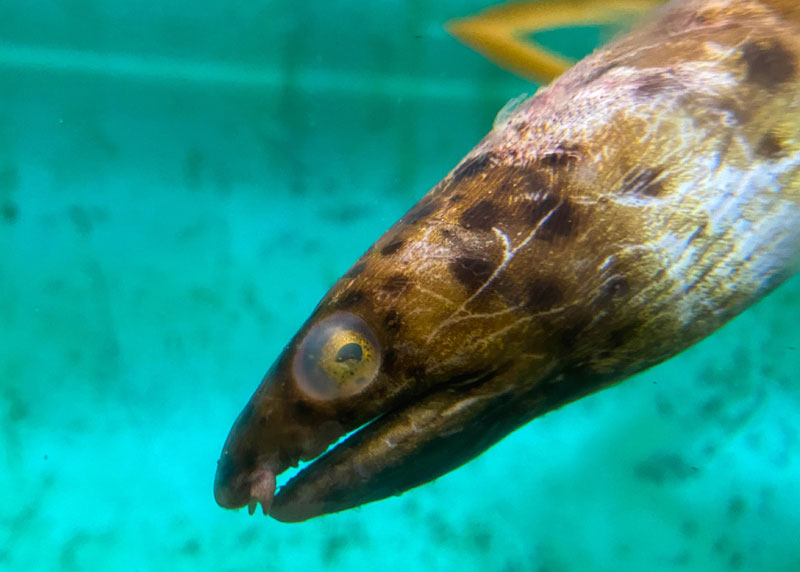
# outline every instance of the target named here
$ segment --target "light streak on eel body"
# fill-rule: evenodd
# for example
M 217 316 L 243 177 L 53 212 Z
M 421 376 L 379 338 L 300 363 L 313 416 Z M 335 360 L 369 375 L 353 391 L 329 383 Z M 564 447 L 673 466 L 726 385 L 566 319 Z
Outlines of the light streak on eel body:
M 501 116 L 492 130 L 454 170 L 378 240 L 333 287 L 274 364 L 234 424 L 218 462 L 215 498 L 224 507 L 258 506 L 279 520 L 298 521 L 399 494 L 456 468 L 534 418 L 668 359 L 706 336 L 782 283 L 800 268 L 800 4 L 793 0 L 677 0 L 666 5 L 633 31 L 584 60 L 534 97 Z M 274 496 L 275 476 L 299 462 L 319 457 Z M 322 455 L 332 442 L 357 429 L 347 440 Z

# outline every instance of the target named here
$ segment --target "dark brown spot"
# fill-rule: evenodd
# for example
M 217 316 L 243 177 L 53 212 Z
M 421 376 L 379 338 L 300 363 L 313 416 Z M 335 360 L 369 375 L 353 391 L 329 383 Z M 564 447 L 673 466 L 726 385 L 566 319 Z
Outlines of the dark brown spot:
M 436 204 L 431 198 L 423 197 L 416 205 L 409 210 L 403 218 L 404 222 L 411 224 L 415 224 L 432 213 L 436 210 Z
M 662 182 L 658 179 L 664 170 L 661 168 L 644 168 L 631 171 L 623 177 L 619 191 L 620 194 L 636 194 L 654 197 L 658 196 L 663 192 L 664 188 Z
M 576 144 L 570 144 L 562 143 L 557 146 L 555 150 L 545 154 L 541 157 L 540 162 L 544 166 L 552 168 L 563 168 L 572 166 L 578 161 L 582 147 Z
M 572 353 L 579 344 L 581 335 L 591 323 L 593 319 L 593 314 L 585 311 L 580 311 L 566 318 L 567 322 L 562 328 L 560 332 L 557 336 L 557 340 L 560 347 L 557 349 L 566 354 Z
M 609 71 L 619 66 L 619 62 L 611 62 L 604 65 L 599 66 L 592 70 L 585 76 L 583 80 L 584 84 L 588 84 L 598 79 L 604 75 Z
M 344 276 L 347 278 L 354 278 L 362 273 L 366 266 L 366 262 L 360 261 L 362 262 L 358 262 L 349 269 Z
M 341 308 L 349 308 L 361 302 L 364 298 L 364 293 L 359 290 L 353 290 L 346 293 L 338 302 L 337 306 Z
M 535 193 L 545 193 L 551 188 L 550 176 L 547 174 L 539 170 L 529 168 L 520 171 L 521 179 L 521 184 L 526 192 Z
M 486 153 L 475 157 L 468 159 L 459 165 L 455 170 L 452 177 L 454 184 L 464 179 L 471 178 L 486 170 L 491 165 L 493 158 L 493 153 Z
M 772 91 L 776 90 L 780 85 L 793 79 L 796 72 L 796 62 L 792 53 L 776 40 L 770 40 L 763 43 L 749 41 L 741 47 L 742 58 L 746 67 L 746 81 Z
M 498 215 L 497 207 L 491 202 L 487 200 L 482 200 L 464 211 L 459 219 L 460 224 L 466 228 L 487 231 L 491 229 L 495 222 Z
M 399 294 L 407 288 L 411 280 L 405 275 L 401 273 L 396 273 L 387 278 L 383 285 L 385 291 L 395 294 Z
M 545 215 L 546 219 L 541 222 L 539 228 L 534 237 L 540 240 L 551 241 L 558 237 L 566 237 L 571 235 L 575 230 L 577 216 L 574 208 L 570 202 L 564 198 L 549 215 Z
M 467 256 L 454 259 L 449 266 L 451 272 L 460 283 L 465 286 L 470 294 L 478 290 L 481 286 L 485 284 L 494 271 L 494 265 L 485 259 Z
M 761 139 L 756 148 L 756 153 L 761 156 L 770 159 L 774 159 L 781 156 L 783 153 L 783 145 L 773 133 L 767 133 Z
M 401 329 L 402 325 L 402 319 L 396 310 L 390 309 L 384 317 L 383 323 L 385 328 L 387 332 L 391 334 L 395 334 Z
M 550 277 L 541 277 L 533 280 L 527 289 L 527 294 L 525 304 L 525 308 L 533 312 L 547 310 L 553 307 L 563 299 L 563 288 L 557 279 Z
M 636 88 L 636 94 L 647 97 L 651 97 L 666 90 L 679 86 L 673 76 L 662 73 L 655 73 L 644 77 Z
M 384 352 L 381 362 L 382 369 L 387 372 L 392 372 L 396 363 L 397 359 L 397 353 L 391 349 Z
M 449 201 L 452 203 L 456 203 L 460 201 L 464 198 L 464 195 L 460 193 L 456 193 L 449 197 Z
M 608 338 L 609 348 L 613 350 L 617 349 L 623 345 L 631 336 L 631 331 L 626 328 L 618 328 L 611 331 Z
M 537 226 L 543 218 L 552 213 L 559 204 L 559 199 L 555 196 L 551 194 L 546 194 L 538 200 L 531 200 L 523 202 L 520 206 L 521 214 L 527 223 L 532 227 Z
M 384 246 L 381 250 L 381 254 L 385 256 L 393 254 L 399 250 L 403 246 L 404 242 L 403 240 L 395 240 Z

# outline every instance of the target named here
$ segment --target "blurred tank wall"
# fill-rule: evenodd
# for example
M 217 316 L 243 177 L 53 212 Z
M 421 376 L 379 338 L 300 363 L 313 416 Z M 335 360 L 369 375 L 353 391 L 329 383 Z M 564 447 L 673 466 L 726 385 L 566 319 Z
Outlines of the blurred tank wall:
M 200 10 L 177 1 L 124 3 L 89 0 L 65 2 L 5 3 L 0 7 L 0 69 L 3 75 L 2 100 L 6 139 L 14 142 L 13 152 L 58 168 L 58 162 L 70 164 L 64 175 L 79 177 L 81 172 L 128 169 L 173 183 L 183 178 L 190 185 L 204 172 L 226 186 L 239 181 L 256 185 L 265 180 L 299 191 L 314 177 L 347 178 L 350 184 L 364 184 L 363 173 L 379 172 L 410 199 L 442 175 L 442 167 L 430 168 L 427 159 L 433 151 L 449 166 L 487 129 L 495 112 L 510 95 L 531 88 L 496 69 L 449 38 L 441 27 L 446 18 L 476 9 L 476 4 L 397 2 L 361 6 L 343 1 L 315 5 L 286 2 L 204 2 Z M 326 174 L 323 164 L 340 165 L 344 170 Z M 80 161 L 71 160 L 69 153 L 80 154 Z M 28 154 L 26 144 L 39 150 Z

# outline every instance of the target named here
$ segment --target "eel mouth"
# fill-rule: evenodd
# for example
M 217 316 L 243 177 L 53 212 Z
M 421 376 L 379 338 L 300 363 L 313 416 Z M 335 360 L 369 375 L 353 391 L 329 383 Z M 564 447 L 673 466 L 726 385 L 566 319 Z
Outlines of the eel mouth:
M 218 463 L 214 487 L 214 493 L 217 504 L 223 508 L 238 509 L 247 506 L 249 514 L 253 515 L 261 503 L 263 515 L 269 514 L 276 488 L 276 471 L 266 462 L 249 471 L 239 471 L 227 449 L 222 455 Z
M 269 514 L 276 488 L 276 475 L 271 470 L 264 468 L 260 468 L 252 475 L 250 491 L 250 500 L 248 504 L 248 511 L 250 515 L 254 514 L 260 502 L 264 516 Z
M 218 504 L 226 508 L 247 508 L 252 515 L 261 504 L 262 512 L 284 522 L 299 522 L 315 517 L 344 510 L 399 494 L 441 476 L 477 456 L 512 430 L 528 420 L 528 414 L 521 418 L 518 402 L 510 392 L 486 391 L 486 386 L 478 386 L 464 392 L 442 390 L 388 412 L 369 422 L 323 454 L 318 456 L 278 490 L 276 495 L 276 476 L 289 466 L 271 460 L 288 457 L 279 450 L 263 451 L 249 463 L 242 463 L 243 457 L 229 452 L 241 450 L 235 440 L 226 446 L 218 464 L 215 486 L 215 497 Z
M 399 494 L 437 478 L 476 457 L 514 430 L 538 416 L 590 392 L 585 380 L 555 375 L 554 369 L 543 370 L 537 380 L 521 385 L 514 371 L 503 368 L 472 379 L 469 383 L 441 387 L 429 393 L 393 403 L 383 403 L 384 410 L 369 408 L 376 413 L 348 435 L 347 427 L 330 416 L 298 420 L 293 401 L 257 393 L 235 422 L 218 463 L 214 489 L 217 503 L 222 507 L 236 509 L 247 506 L 252 515 L 261 504 L 261 511 L 282 522 L 296 522 L 352 508 Z M 301 461 L 310 462 L 276 492 L 276 476 Z
M 401 403 L 367 422 L 332 447 L 347 432 L 341 425 L 330 421 L 300 426 L 283 400 L 268 400 L 275 405 L 269 423 L 259 424 L 260 415 L 253 415 L 247 406 L 231 431 L 218 464 L 215 485 L 215 499 L 224 508 L 247 508 L 252 515 L 261 504 L 261 511 L 282 522 L 296 522 L 352 508 L 399 494 L 437 478 L 473 459 L 514 430 L 532 419 L 587 393 L 585 384 L 567 379 L 554 382 L 549 375 L 530 385 L 516 384 L 512 372 L 498 371 L 475 380 L 468 386 L 446 387 Z M 300 460 L 310 462 L 276 492 L 276 476 Z

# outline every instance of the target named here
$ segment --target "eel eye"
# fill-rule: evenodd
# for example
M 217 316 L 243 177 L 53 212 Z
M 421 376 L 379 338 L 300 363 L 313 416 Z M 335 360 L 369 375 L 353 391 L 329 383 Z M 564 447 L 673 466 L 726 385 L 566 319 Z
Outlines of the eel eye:
M 374 334 L 362 319 L 348 312 L 337 312 L 314 325 L 308 332 L 297 348 L 292 364 L 294 377 L 301 390 L 313 398 L 325 400 L 351 396 L 361 391 L 371 383 L 377 376 L 381 360 L 380 346 Z

